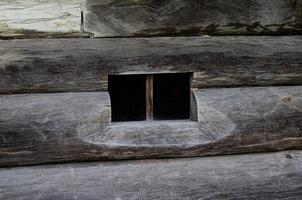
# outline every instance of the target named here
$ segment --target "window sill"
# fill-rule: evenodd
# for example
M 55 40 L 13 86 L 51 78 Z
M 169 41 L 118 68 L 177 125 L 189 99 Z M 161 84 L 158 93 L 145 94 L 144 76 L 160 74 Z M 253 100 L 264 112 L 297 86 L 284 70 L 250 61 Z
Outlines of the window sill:
M 115 122 L 108 126 L 103 130 L 90 135 L 83 138 L 85 141 L 96 144 L 112 145 L 125 146 L 137 146 L 135 147 L 144 146 L 153 146 L 151 147 L 160 146 L 190 145 L 202 144 L 207 143 L 213 140 L 213 137 L 206 137 L 204 133 L 200 128 L 200 124 L 194 121 L 189 120 L 174 120 L 152 121 L 119 122 Z

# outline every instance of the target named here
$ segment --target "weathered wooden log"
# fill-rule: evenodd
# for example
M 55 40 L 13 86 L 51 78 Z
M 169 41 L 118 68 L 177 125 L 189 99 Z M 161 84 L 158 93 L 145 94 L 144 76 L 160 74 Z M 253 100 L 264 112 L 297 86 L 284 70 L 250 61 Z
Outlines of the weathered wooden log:
M 273 151 L 289 149 L 302 149 L 302 86 L 292 86 L 290 87 L 268 87 L 216 89 L 207 89 L 194 91 L 192 102 L 195 102 L 197 121 L 148 121 L 142 122 L 110 123 L 110 115 L 108 93 L 75 93 L 12 95 L 0 96 L 0 166 L 76 161 L 148 158 L 171 157 L 184 157 L 229 154 Z
M 88 37 L 89 33 L 84 33 L 81 22 L 81 11 L 84 6 L 85 0 L 50 0 L 44 1 L 28 0 L 24 1 L 20 0 L 1 0 L 0 5 L 0 39 L 19 38 L 53 37 Z
M 172 0 L 159 1 L 155 0 L 142 0 L 138 1 L 132 0 L 109 0 L 105 1 L 93 0 L 51 0 L 40 2 L 33 0 L 22 1 L 20 0 L 2 0 L 0 3 L 0 11 L 1 15 L 0 24 L 0 38 L 25 38 L 48 37 L 88 37 L 90 34 L 84 32 L 84 28 L 99 37 L 144 36 L 205 35 L 240 35 L 244 34 L 253 35 L 268 35 L 301 34 L 302 28 L 301 29 L 302 20 L 301 16 L 302 0 L 276 0 L 272 1 L 252 0 L 228 0 L 224 1 L 216 0 L 209 1 L 205 0 L 179 0 L 176 2 Z
M 225 156 L 188 159 L 151 160 L 96 163 L 82 163 L 9 168 L 0 168 L 0 199 L 6 200 L 33 199 L 118 199 L 228 199 L 240 199 L 244 200 L 251 199 L 302 199 L 302 151 L 286 151 L 284 152 L 248 155 Z
M 83 133 L 90 134 L 100 130 L 107 126 L 110 122 L 110 101 L 108 93 L 72 93 L 50 94 L 14 95 L 0 96 L 0 125 L 1 129 L 0 134 L 1 147 L 0 154 L 5 156 L 0 158 L 0 160 L 5 161 L 5 157 L 16 153 L 17 157 L 12 156 L 13 162 L 19 162 L 24 155 L 29 162 L 40 163 L 39 155 L 43 156 L 48 150 L 53 151 L 61 151 L 61 156 L 65 157 L 69 157 L 68 148 L 60 148 L 72 144 L 74 138 Z M 53 155 L 51 159 L 47 158 L 47 160 L 60 159 Z M 57 146 L 59 149 L 55 149 Z
M 214 37 L 157 38 L 105 39 L 61 39 L 0 41 L 0 94 L 14 93 L 57 92 L 88 91 L 106 91 L 108 83 L 108 74 L 147 73 L 190 72 L 194 72 L 193 87 L 198 88 L 213 87 L 290 85 L 302 85 L 302 37 L 297 35 L 292 37 Z
M 244 34 L 251 35 L 271 35 L 298 34 L 302 34 L 302 19 L 301 15 L 302 5 L 302 0 L 276 0 L 272 1 L 254 0 L 177 0 L 167 0 L 163 1 L 153 0 L 126 0 L 109 0 L 105 1 L 93 0 L 87 0 L 85 16 L 85 29 L 94 33 L 96 37 L 135 36 L 165 36 L 188 35 L 240 35 Z

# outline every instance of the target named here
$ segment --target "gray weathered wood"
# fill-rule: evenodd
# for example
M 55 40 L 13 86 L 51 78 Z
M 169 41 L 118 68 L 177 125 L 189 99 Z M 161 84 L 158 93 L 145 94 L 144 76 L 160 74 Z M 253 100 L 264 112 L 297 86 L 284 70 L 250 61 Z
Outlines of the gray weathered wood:
M 193 87 L 198 88 L 212 87 L 249 86 L 292 85 L 302 84 L 302 36 L 283 37 L 201 37 L 155 38 L 107 39 L 57 39 L 0 41 L 0 94 L 15 93 L 54 92 L 89 91 L 96 91 L 107 90 L 108 74 L 123 73 L 156 73 L 179 72 L 195 72 L 193 80 Z
M 254 199 L 271 200 L 284 199 L 297 200 L 302 198 L 302 151 L 286 151 L 277 153 L 212 157 L 189 159 L 148 160 L 96 163 L 82 163 L 40 166 L 22 167 L 7 169 L 0 169 L 0 199 L 6 200 L 58 199 L 62 200 L 79 199 L 95 200 L 104 199 L 108 200 L 113 199 L 179 199 L 183 200 L 196 199 L 205 200 L 212 199 L 247 200 Z
M 242 153 L 274 151 L 289 149 L 302 149 L 302 86 L 291 86 L 289 87 L 269 87 L 214 89 L 206 89 L 194 91 L 194 95 L 197 111 L 196 117 L 198 121 L 163 121 L 110 123 L 110 113 L 107 93 L 79 93 L 12 95 L 0 95 L 0 165 L 17 165 L 59 162 L 97 160 L 145 158 L 172 157 L 184 157 Z
M 93 32 L 96 37 L 137 36 L 161 36 L 184 35 L 240 35 L 244 34 L 253 35 L 269 35 L 298 34 L 302 33 L 302 0 L 197 0 L 167 0 L 163 1 L 155 0 L 108 0 L 104 1 L 96 0 L 87 0 L 85 14 L 85 30 Z
M 301 34 L 302 16 L 301 18 L 302 0 L 276 0 L 272 1 L 254 0 L 214 0 L 210 1 L 206 0 L 167 0 L 163 1 L 153 0 L 108 0 L 104 1 L 96 0 L 52 0 L 42 1 L 28 0 L 24 1 L 20 0 L 1 0 L 0 5 L 0 38 L 4 39 L 15 38 L 60 37 L 85 37 L 90 36 L 89 31 L 97 37 L 145 36 L 155 36 L 164 35 L 168 36 L 181 35 L 240 35 L 244 34 L 255 35 L 263 35 L 268 34 L 272 35 L 297 34 Z M 81 22 L 81 12 L 84 12 L 85 26 Z
M 81 31 L 81 12 L 84 6 L 85 0 L 49 0 L 45 1 L 27 0 L 26 1 L 20 0 L 0 0 L 0 39 L 13 38 L 58 37 L 86 37 L 90 35 Z
M 1 143 L 0 152 L 2 161 L 6 160 L 10 154 L 13 162 L 17 162 L 24 156 L 29 163 L 40 163 L 38 153 L 44 161 L 43 155 L 50 154 L 53 150 L 63 157 L 61 158 L 57 157 L 53 154 L 51 159 L 47 158 L 47 160 L 68 159 L 69 155 L 69 149 L 63 147 L 72 145 L 74 138 L 78 138 L 78 134 L 90 134 L 105 128 L 110 122 L 110 101 L 108 93 L 103 92 L 95 93 L 71 93 L 49 94 L 32 94 L 0 96 L 0 139 Z

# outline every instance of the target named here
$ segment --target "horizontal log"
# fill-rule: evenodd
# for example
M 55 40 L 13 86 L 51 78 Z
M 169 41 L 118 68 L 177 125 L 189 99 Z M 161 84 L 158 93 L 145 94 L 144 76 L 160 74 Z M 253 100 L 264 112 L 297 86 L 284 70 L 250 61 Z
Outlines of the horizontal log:
M 0 158 L 4 163 L 11 153 L 11 161 L 19 163 L 24 155 L 28 163 L 41 163 L 40 159 L 44 160 L 45 151 L 61 151 L 61 154 L 64 158 L 69 157 L 68 149 L 60 148 L 71 144 L 80 133 L 90 134 L 100 130 L 107 126 L 110 122 L 110 101 L 108 93 L 62 93 L 60 94 L 42 94 L 20 95 L 14 95 L 0 96 L 0 125 L 1 129 L 0 134 L 0 154 L 5 156 Z M 50 153 L 52 158 L 46 160 L 54 160 L 59 159 L 54 154 Z M 56 144 L 52 148 L 51 144 Z M 56 145 L 59 149 L 56 150 Z M 40 152 L 39 148 L 42 148 Z
M 86 33 L 82 33 L 81 26 L 81 11 L 86 0 L 50 0 L 44 1 L 28 0 L 24 1 L 20 0 L 1 0 L 0 5 L 0 11 L 1 15 L 0 22 L 0 39 L 19 38 L 53 37 L 86 37 L 90 35 Z
M 106 91 L 108 83 L 108 74 L 116 74 L 194 72 L 193 87 L 197 88 L 214 87 L 249 86 L 294 85 L 302 85 L 302 36 L 286 37 L 197 37 L 163 38 L 85 39 L 60 39 L 0 41 L 0 94 L 17 93 L 35 93 L 89 91 Z
M 122 0 L 109 0 L 105 1 L 93 0 L 51 0 L 40 2 L 33 0 L 22 1 L 20 0 L 2 0 L 0 3 L 0 11 L 1 15 L 0 26 L 0 38 L 4 39 L 21 38 L 52 37 L 87 37 L 93 34 L 97 37 L 153 36 L 200 35 L 283 35 L 301 34 L 302 30 L 301 26 L 302 22 L 301 18 L 302 0 L 276 0 L 272 1 L 252 0 L 228 0 L 224 1 L 214 0 L 210 1 L 204 0 L 179 0 L 176 2 L 172 0 L 168 0 L 160 2 L 153 0 L 130 0 L 126 1 Z M 91 33 L 85 32 L 84 28 Z
M 0 166 L 7 166 L 59 162 L 101 160 L 171 157 L 185 157 L 272 151 L 291 149 L 302 149 L 302 86 L 291 86 L 289 87 L 271 87 L 208 89 L 194 91 L 192 101 L 196 109 L 196 121 L 185 120 L 126 122 L 120 122 L 110 123 L 110 111 L 108 94 L 104 92 L 98 93 L 73 93 L 14 95 L 0 95 Z
M 13 200 L 22 199 L 118 199 L 230 199 L 301 199 L 302 195 L 302 151 L 287 151 L 277 153 L 213 157 L 189 159 L 151 160 L 96 163 L 83 163 L 37 166 L 0 169 L 0 198 Z
M 254 0 L 191 0 L 167 0 L 163 1 L 153 0 L 126 0 L 109 0 L 105 1 L 93 0 L 87 0 L 85 15 L 85 29 L 90 32 L 93 32 L 96 37 L 137 36 L 161 36 L 208 35 L 271 35 L 302 34 L 302 19 L 301 15 L 302 5 L 302 0 L 276 0 L 272 1 Z

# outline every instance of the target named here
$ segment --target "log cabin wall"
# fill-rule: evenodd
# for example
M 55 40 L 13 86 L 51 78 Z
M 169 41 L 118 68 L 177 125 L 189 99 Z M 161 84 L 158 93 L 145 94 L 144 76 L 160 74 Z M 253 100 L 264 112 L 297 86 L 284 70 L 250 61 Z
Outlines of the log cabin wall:
M 0 183 L 0 199 L 16 199 L 23 195 L 32 199 L 30 191 L 5 190 L 10 187 L 15 189 L 17 182 L 8 180 L 8 175 L 15 170 L 19 172 L 18 178 L 35 178 L 36 174 L 51 168 L 56 174 L 65 162 L 192 157 L 225 155 L 220 157 L 179 159 L 150 161 L 156 163 L 152 167 L 146 160 L 141 171 L 136 172 L 140 161 L 132 161 L 105 164 L 97 164 L 104 170 L 95 178 L 96 167 L 90 164 L 70 164 L 66 166 L 77 170 L 76 174 L 83 175 L 86 168 L 93 173 L 87 175 L 90 184 L 95 184 L 113 166 L 113 178 L 130 166 L 124 178 L 133 182 L 126 189 L 119 185 L 118 197 L 136 198 L 157 198 L 145 184 L 139 196 L 131 196 L 126 192 L 136 188 L 134 182 L 145 181 L 137 177 L 146 174 L 151 184 L 155 184 L 154 174 L 171 174 L 170 180 L 187 180 L 165 189 L 173 191 L 186 184 L 195 187 L 191 176 L 183 172 L 176 177 L 164 168 L 173 168 L 179 172 L 184 166 L 197 171 L 197 178 L 210 177 L 204 170 L 197 169 L 196 165 L 216 169 L 220 187 L 229 177 L 218 164 L 234 162 L 237 172 L 241 174 L 259 196 L 254 198 L 268 197 L 267 194 L 274 194 L 276 198 L 287 197 L 299 198 L 302 194 L 282 187 L 274 182 L 272 188 L 264 187 L 269 183 L 260 177 L 283 180 L 289 185 L 297 187 L 301 185 L 302 111 L 302 0 L 211 0 L 57 0 L 41 1 L 1 0 L 0 5 L 0 167 L 0 177 L 8 183 Z M 108 88 L 108 76 L 142 75 L 147 76 L 173 73 L 191 73 L 191 120 L 174 120 L 113 123 L 111 113 L 112 104 Z M 47 194 L 45 198 L 66 198 L 66 191 L 59 192 L 54 196 L 50 195 L 51 175 L 46 173 L 49 181 L 43 186 Z M 232 174 L 230 190 L 242 184 L 230 166 L 226 172 Z M 8 169 L 2 167 L 57 163 L 53 168 L 49 166 Z M 258 163 L 253 173 L 262 172 L 252 180 L 247 170 Z M 268 169 L 276 165 L 276 174 L 265 174 L 262 169 Z M 190 197 L 203 198 L 203 192 L 191 192 Z M 258 155 L 226 156 L 226 154 L 263 153 Z M 241 197 L 251 197 L 247 188 L 241 190 Z M 223 191 L 219 190 L 213 198 L 225 198 Z M 112 192 L 104 193 L 102 198 L 112 199 Z M 69 172 L 62 170 L 60 179 L 65 179 Z M 185 191 L 179 190 L 180 197 L 188 197 Z M 96 194 L 82 193 L 95 200 Z M 270 151 L 291 150 L 289 151 L 269 154 Z M 44 180 L 40 179 L 33 186 L 32 190 Z M 106 185 L 100 185 L 103 190 L 110 191 Z M 257 189 L 258 184 L 263 186 L 263 190 Z M 71 183 L 69 191 L 75 187 Z M 165 184 L 162 179 L 158 184 Z M 60 190 L 59 185 L 54 190 Z M 227 194 L 234 195 L 234 191 Z
M 67 1 L 63 0 L 42 2 L 1 1 L 0 52 L 0 95 L 1 153 L 0 166 L 71 161 L 190 156 L 195 156 L 270 151 L 301 148 L 302 60 L 302 27 L 301 0 L 289 1 L 285 0 L 269 1 L 250 0 L 238 1 L 233 0 L 223 1 L 157 1 L 153 0 L 129 1 L 110 0 L 106 1 Z M 111 123 L 110 98 L 108 91 L 108 75 L 144 74 L 161 74 L 163 73 L 192 73 L 191 121 L 138 123 L 131 122 L 124 124 Z

